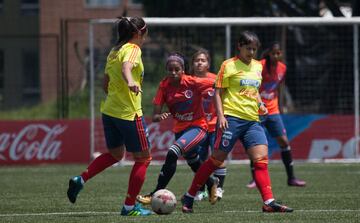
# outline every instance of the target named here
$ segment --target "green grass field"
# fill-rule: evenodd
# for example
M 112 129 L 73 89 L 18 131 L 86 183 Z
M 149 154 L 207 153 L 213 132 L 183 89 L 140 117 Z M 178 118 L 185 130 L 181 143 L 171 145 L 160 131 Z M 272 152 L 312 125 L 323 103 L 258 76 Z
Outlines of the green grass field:
M 228 170 L 228 176 L 226 180 L 224 198 L 215 205 L 211 205 L 206 201 L 195 203 L 194 208 L 195 214 L 181 214 L 181 206 L 179 201 L 176 211 L 170 215 L 164 216 L 155 215 L 147 217 L 123 217 L 118 214 L 127 189 L 128 175 L 131 167 L 117 167 L 111 168 L 89 181 L 79 196 L 75 205 L 68 202 L 66 195 L 67 186 L 69 177 L 80 173 L 86 167 L 82 165 L 52 165 L 13 167 L 0 167 L 0 222 L 88 222 L 189 222 L 211 222 L 215 223 L 234 222 L 360 222 L 360 164 L 296 164 L 296 171 L 297 175 L 307 181 L 308 185 L 304 188 L 287 187 L 285 173 L 281 164 L 270 163 L 270 171 L 275 197 L 296 210 L 292 213 L 265 214 L 261 212 L 262 202 L 257 190 L 250 190 L 245 187 L 250 178 L 248 165 L 229 165 Z M 187 166 L 181 164 L 168 188 L 179 198 L 189 186 L 193 175 Z M 142 192 L 149 192 L 155 185 L 160 166 L 150 166 Z

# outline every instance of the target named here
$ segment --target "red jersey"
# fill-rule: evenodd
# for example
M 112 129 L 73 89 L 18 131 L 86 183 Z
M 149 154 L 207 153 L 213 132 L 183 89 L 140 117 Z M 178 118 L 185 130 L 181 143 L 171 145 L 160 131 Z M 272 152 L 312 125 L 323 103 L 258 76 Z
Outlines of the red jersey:
M 173 129 L 175 133 L 181 132 L 191 126 L 197 126 L 207 130 L 208 128 L 202 103 L 202 92 L 207 89 L 213 86 L 215 80 L 209 79 L 203 79 L 183 74 L 181 78 L 179 86 L 173 86 L 169 78 L 166 78 L 161 81 L 155 97 L 154 96 L 153 103 L 155 105 L 161 105 L 166 104 L 175 121 Z
M 286 66 L 283 62 L 278 62 L 276 67 L 270 67 L 269 71 L 265 64 L 267 60 L 263 59 L 260 61 L 263 66 L 262 75 L 262 83 L 259 91 L 263 102 L 265 103 L 268 110 L 268 115 L 275 114 L 280 114 L 278 99 L 278 90 L 280 83 L 284 80 L 286 72 Z
M 208 125 L 208 132 L 213 132 L 216 130 L 216 126 L 217 118 L 215 105 L 214 100 L 215 90 L 213 86 L 209 87 L 211 88 L 206 89 L 202 92 L 203 102 L 203 106 L 206 118 Z M 216 78 L 216 74 L 208 72 L 204 78 L 200 78 L 200 80 L 203 79 L 210 79 L 204 81 L 210 81 L 215 82 Z

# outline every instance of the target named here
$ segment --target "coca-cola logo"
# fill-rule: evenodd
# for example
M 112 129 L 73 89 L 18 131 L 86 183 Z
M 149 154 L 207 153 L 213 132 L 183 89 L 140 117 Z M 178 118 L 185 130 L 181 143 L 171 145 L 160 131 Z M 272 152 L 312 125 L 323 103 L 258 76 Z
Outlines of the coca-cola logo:
M 56 139 L 56 137 L 63 133 L 67 128 L 67 126 L 59 124 L 50 127 L 44 124 L 29 124 L 19 131 L 11 133 L 5 132 L 0 133 L 0 159 L 5 161 L 9 160 L 13 161 L 22 160 L 30 160 L 34 159 L 39 160 L 54 160 L 58 158 L 61 152 L 61 146 L 62 142 Z
M 191 113 L 187 113 L 181 114 L 177 113 L 175 114 L 175 118 L 182 121 L 192 121 L 193 119 L 193 113 L 195 112 L 189 112 Z
M 165 131 L 164 132 L 160 130 L 160 123 L 154 122 L 148 125 L 149 136 L 149 140 L 151 143 L 152 149 L 156 148 L 157 150 L 156 151 L 152 151 L 152 155 L 153 157 L 164 156 L 168 152 L 168 148 L 174 143 L 175 138 L 173 132 L 169 130 Z

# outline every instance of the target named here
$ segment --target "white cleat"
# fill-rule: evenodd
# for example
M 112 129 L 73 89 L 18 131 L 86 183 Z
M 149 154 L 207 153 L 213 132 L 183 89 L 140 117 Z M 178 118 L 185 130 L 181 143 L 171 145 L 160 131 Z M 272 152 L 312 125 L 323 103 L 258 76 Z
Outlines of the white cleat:
M 224 190 L 222 188 L 218 187 L 216 191 L 216 195 L 218 200 L 221 200 L 223 196 Z
M 195 197 L 194 198 L 195 201 L 201 201 L 207 198 L 208 198 L 208 192 L 206 191 L 198 191 Z

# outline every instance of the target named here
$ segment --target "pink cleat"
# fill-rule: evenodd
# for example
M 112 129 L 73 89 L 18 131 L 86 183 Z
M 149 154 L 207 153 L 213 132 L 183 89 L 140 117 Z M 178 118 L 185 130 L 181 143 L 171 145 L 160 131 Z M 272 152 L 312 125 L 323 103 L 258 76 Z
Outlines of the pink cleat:
M 256 188 L 256 182 L 253 180 L 251 180 L 246 186 L 247 188 L 252 189 Z
M 306 186 L 306 182 L 302 180 L 295 178 L 291 179 L 289 179 L 288 182 L 288 186 L 304 187 Z

